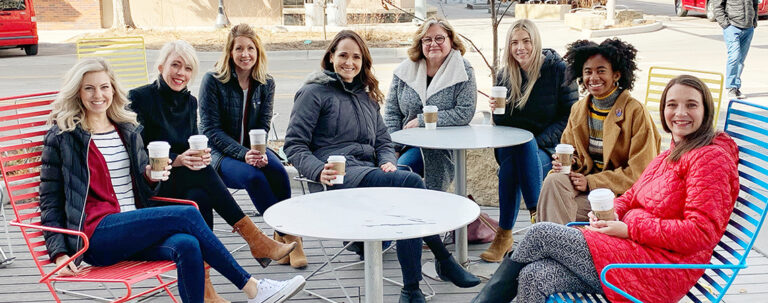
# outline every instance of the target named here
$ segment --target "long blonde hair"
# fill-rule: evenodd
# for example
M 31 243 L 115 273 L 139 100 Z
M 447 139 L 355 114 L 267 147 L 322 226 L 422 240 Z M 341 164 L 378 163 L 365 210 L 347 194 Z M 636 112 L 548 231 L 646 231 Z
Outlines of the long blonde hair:
M 256 63 L 252 69 L 251 73 L 251 77 L 255 80 L 263 84 L 267 82 L 267 59 L 265 51 L 259 37 L 253 29 L 248 24 L 242 23 L 233 27 L 227 37 L 226 45 L 222 55 L 214 67 L 215 76 L 220 82 L 225 83 L 230 81 L 232 65 L 235 65 L 231 54 L 234 47 L 234 42 L 237 37 L 246 37 L 252 40 L 257 50 L 257 58 Z
M 506 44 L 502 56 L 500 72 L 502 76 L 503 81 L 510 84 L 510 94 L 508 102 L 513 104 L 516 108 L 521 109 L 526 105 L 534 86 L 540 75 L 540 71 L 544 61 L 544 57 L 542 54 L 542 43 L 539 31 L 534 23 L 527 19 L 519 19 L 512 24 L 507 33 L 506 38 Z M 523 88 L 522 82 L 521 66 L 510 53 L 510 47 L 512 36 L 515 30 L 523 30 L 529 34 L 532 44 L 531 54 L 532 58 L 531 65 L 526 72 L 527 82 Z
M 80 97 L 80 91 L 83 77 L 88 73 L 93 72 L 104 72 L 109 76 L 111 85 L 113 89 L 113 97 L 112 102 L 106 113 L 108 118 L 115 123 L 130 123 L 134 125 L 138 125 L 136 114 L 128 109 L 130 102 L 127 98 L 125 92 L 121 87 L 111 66 L 103 58 L 90 58 L 78 62 L 66 73 L 62 87 L 56 98 L 52 104 L 53 108 L 48 120 L 48 124 L 55 124 L 64 132 L 73 130 L 79 125 L 88 132 L 91 129 L 87 123 L 86 114 L 86 110 Z

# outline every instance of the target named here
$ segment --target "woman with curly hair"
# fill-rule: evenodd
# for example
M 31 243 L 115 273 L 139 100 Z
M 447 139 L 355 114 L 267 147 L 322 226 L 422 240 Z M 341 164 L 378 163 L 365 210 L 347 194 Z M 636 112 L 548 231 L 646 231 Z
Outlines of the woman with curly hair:
M 612 217 L 600 221 L 592 212 L 588 213 L 590 224 L 581 230 L 552 223 L 535 223 L 512 255 L 505 259 L 473 303 L 510 302 L 514 297 L 519 302 L 544 302 L 550 294 L 569 292 L 602 294 L 610 302 L 629 302 L 628 298 L 604 286 L 598 275 L 611 263 L 708 264 L 718 243 L 725 231 L 739 192 L 738 160 L 738 146 L 726 133 L 716 131 L 712 124 L 716 111 L 707 85 L 695 76 L 683 75 L 671 80 L 662 91 L 660 109 L 663 130 L 673 136 L 671 148 L 653 159 L 639 178 L 626 193 L 613 201 L 615 211 Z M 623 269 L 606 273 L 606 280 L 627 293 L 639 302 L 679 302 L 701 277 L 704 269 Z
M 586 40 L 579 40 L 569 45 L 565 56 L 568 81 L 578 80 L 589 94 L 573 105 L 567 124 L 560 141 L 574 147 L 573 164 L 570 174 L 561 173 L 562 165 L 553 154 L 552 169 L 543 183 L 537 206 L 537 221 L 564 224 L 573 221 L 587 221 L 587 214 L 591 209 L 586 196 L 592 188 L 608 188 L 617 195 L 623 194 L 638 178 L 648 164 L 659 153 L 660 135 L 643 104 L 629 95 L 634 83 L 637 66 L 635 61 L 637 50 L 630 44 L 617 39 L 605 39 L 599 44 Z

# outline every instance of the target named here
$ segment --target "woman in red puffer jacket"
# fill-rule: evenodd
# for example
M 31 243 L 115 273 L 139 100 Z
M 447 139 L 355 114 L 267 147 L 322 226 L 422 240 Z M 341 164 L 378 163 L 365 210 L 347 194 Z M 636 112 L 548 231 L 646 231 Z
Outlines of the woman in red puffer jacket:
M 598 275 L 609 263 L 638 263 L 707 264 L 711 258 L 714 248 L 724 233 L 739 191 L 738 168 L 738 149 L 734 141 L 725 133 L 717 133 L 713 127 L 714 107 L 709 90 L 701 80 L 692 76 L 684 75 L 671 80 L 661 96 L 662 127 L 673 136 L 672 147 L 658 156 L 650 163 L 636 183 L 623 195 L 614 201 L 617 220 L 607 221 L 599 220 L 590 212 L 590 226 L 583 229 L 576 229 L 550 223 L 535 224 L 511 256 L 505 260 L 489 282 L 472 302 L 508 302 L 517 297 L 517 302 L 544 302 L 550 294 L 564 292 L 603 293 L 610 302 L 629 302 L 627 299 L 601 284 Z M 644 302 L 678 302 L 703 274 L 704 270 L 660 269 L 617 269 L 606 275 L 609 282 Z

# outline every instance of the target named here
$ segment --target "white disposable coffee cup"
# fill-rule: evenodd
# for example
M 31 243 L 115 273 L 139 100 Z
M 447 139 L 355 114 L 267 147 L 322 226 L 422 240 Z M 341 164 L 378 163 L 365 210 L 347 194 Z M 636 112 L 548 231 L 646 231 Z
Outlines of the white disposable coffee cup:
M 604 188 L 598 188 L 591 191 L 588 196 L 589 201 L 593 212 L 598 219 L 610 221 L 615 219 L 614 203 L 615 195 L 610 189 Z
M 151 179 L 158 180 L 162 178 L 165 170 L 165 167 L 169 165 L 169 156 L 170 144 L 165 141 L 152 141 L 147 145 L 150 161 L 151 171 L 150 175 Z
M 438 110 L 437 106 L 430 105 L 428 106 L 424 106 L 423 111 L 425 126 L 426 129 L 436 129 L 437 125 L 437 118 L 438 120 L 437 114 Z
M 208 146 L 208 138 L 204 135 L 194 135 L 189 137 L 188 141 L 190 150 L 197 150 L 196 156 L 203 157 Z M 205 168 L 207 165 L 199 165 L 193 167 L 197 168 Z
M 561 173 L 565 174 L 569 174 L 571 171 L 571 167 L 573 163 L 573 154 L 575 150 L 573 146 L 568 144 L 558 144 L 555 148 L 556 155 L 558 159 L 558 161 L 562 164 Z
M 251 149 L 257 150 L 264 154 L 266 153 L 267 134 L 264 129 L 253 129 L 249 131 L 249 135 L 250 139 Z
M 505 114 L 507 88 L 504 86 L 493 86 L 491 89 L 491 97 L 495 102 L 495 108 L 492 109 L 494 114 Z
M 332 184 L 343 184 L 344 180 L 346 157 L 339 155 L 333 155 L 329 156 L 327 162 L 333 165 L 333 170 L 335 170 L 337 174 L 335 179 L 329 181 Z

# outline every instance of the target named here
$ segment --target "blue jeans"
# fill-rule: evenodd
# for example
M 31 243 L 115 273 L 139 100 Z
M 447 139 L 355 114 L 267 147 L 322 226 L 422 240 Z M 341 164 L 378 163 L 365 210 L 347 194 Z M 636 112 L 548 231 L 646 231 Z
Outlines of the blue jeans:
M 727 49 L 726 80 L 725 86 L 729 89 L 734 88 L 739 89 L 741 86 L 741 74 L 743 70 L 746 57 L 750 46 L 754 31 L 754 28 L 741 29 L 734 26 L 730 25 L 723 30 L 723 34 Z
M 514 225 L 519 211 L 521 193 L 528 209 L 536 209 L 537 204 L 542 185 L 543 178 L 551 168 L 551 156 L 544 150 L 539 148 L 535 139 L 524 144 L 510 147 L 500 148 L 494 150 L 499 169 L 498 173 L 499 183 L 499 199 L 500 215 L 499 226 L 503 229 L 510 230 Z
M 450 253 L 446 249 L 438 235 L 433 235 L 418 239 L 411 239 L 397 240 L 397 254 L 403 276 L 403 284 L 407 287 L 418 287 L 418 283 L 422 279 L 421 272 L 422 239 L 427 244 L 438 260 L 442 260 L 450 257 Z M 418 188 L 424 189 L 425 185 L 420 177 L 414 173 L 400 170 L 393 172 L 385 172 L 377 168 L 376 170 L 366 174 L 357 187 L 395 187 Z
M 261 168 L 254 167 L 242 161 L 223 156 L 219 170 L 219 174 L 228 188 L 242 189 L 246 189 L 254 205 L 259 212 L 263 214 L 269 207 L 280 201 L 287 199 L 291 197 L 290 181 L 286 171 L 279 159 L 271 150 L 267 149 L 268 164 Z
M 401 153 L 397 161 L 398 169 L 401 170 L 409 170 L 405 166 L 410 167 L 412 171 L 420 176 L 424 176 L 423 172 L 424 168 L 422 153 L 420 148 L 414 147 L 408 147 L 405 151 Z
M 90 246 L 84 255 L 84 261 L 96 266 L 108 266 L 124 260 L 153 261 L 158 260 L 171 260 L 177 263 L 179 294 L 183 302 L 203 302 L 204 271 L 203 260 L 209 264 L 230 281 L 239 289 L 243 288 L 251 275 L 239 266 L 224 246 L 207 226 L 197 209 L 190 206 L 161 206 L 108 215 L 101 220 L 90 239 Z

